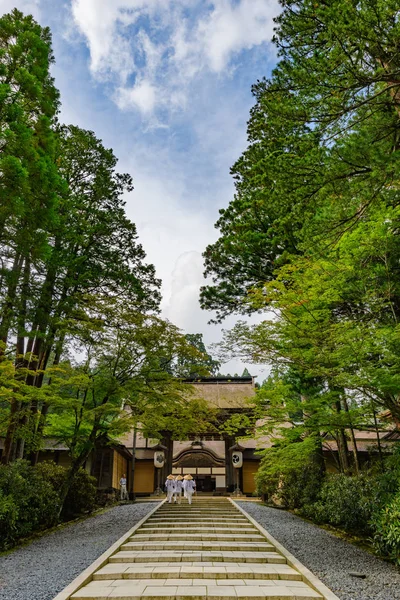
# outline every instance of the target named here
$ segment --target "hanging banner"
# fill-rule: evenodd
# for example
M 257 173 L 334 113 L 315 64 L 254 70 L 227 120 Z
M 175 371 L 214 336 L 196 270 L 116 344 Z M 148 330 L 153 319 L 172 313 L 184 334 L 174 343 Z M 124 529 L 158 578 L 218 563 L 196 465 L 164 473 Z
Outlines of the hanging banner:
M 232 463 L 234 468 L 241 468 L 243 464 L 243 453 L 240 451 L 236 451 L 232 452 Z
M 165 460 L 165 455 L 163 451 L 156 451 L 154 455 L 154 464 L 156 468 L 161 468 L 164 466 Z

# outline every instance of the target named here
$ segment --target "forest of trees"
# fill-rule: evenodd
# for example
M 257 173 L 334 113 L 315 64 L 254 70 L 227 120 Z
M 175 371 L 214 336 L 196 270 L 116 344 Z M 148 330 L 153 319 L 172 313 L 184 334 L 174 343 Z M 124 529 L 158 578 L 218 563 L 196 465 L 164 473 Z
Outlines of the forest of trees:
M 181 382 L 194 365 L 207 375 L 210 358 L 201 344 L 196 344 L 159 315 L 160 285 L 153 265 L 148 264 L 134 225 L 126 216 L 123 195 L 133 189 L 132 176 L 116 171 L 117 158 L 92 132 L 59 122 L 60 97 L 51 75 L 53 59 L 50 30 L 42 27 L 31 17 L 16 10 L 0 18 L 0 343 L 0 435 L 4 440 L 0 471 L 0 535 L 4 545 L 13 531 L 29 533 L 28 518 L 23 528 L 26 509 L 53 497 L 45 488 L 39 493 L 38 477 L 47 476 L 43 470 L 32 471 L 22 458 L 35 468 L 44 435 L 52 437 L 68 446 L 72 462 L 66 477 L 57 483 L 56 510 L 49 511 L 48 503 L 38 508 L 38 524 L 30 519 L 32 527 L 49 523 L 61 513 L 67 496 L 82 467 L 99 440 L 113 441 L 140 421 L 144 435 L 161 438 L 167 429 L 179 440 L 210 419 L 210 410 L 199 401 L 189 401 L 187 388 Z M 23 493 L 18 482 L 29 480 Z M 25 495 L 23 506 L 17 503 Z
M 258 478 L 260 488 L 271 494 L 280 491 L 292 506 L 322 502 L 316 479 L 322 480 L 321 447 L 323 436 L 333 436 L 339 448 L 339 470 L 343 475 L 324 496 L 336 489 L 345 503 L 344 486 L 355 486 L 347 495 L 353 502 L 358 526 L 371 534 L 370 519 L 376 522 L 372 532 L 387 554 L 398 558 L 400 545 L 400 470 L 391 463 L 392 482 L 385 492 L 375 482 L 363 507 L 355 501 L 366 496 L 356 449 L 348 453 L 348 440 L 352 441 L 354 429 L 384 427 L 400 430 L 400 24 L 396 0 L 337 1 L 316 3 L 311 0 L 281 0 L 282 11 L 276 22 L 274 41 L 279 62 L 269 78 L 257 81 L 252 88 L 255 101 L 248 123 L 248 146 L 232 169 L 237 194 L 218 219 L 219 239 L 205 250 L 206 275 L 213 281 L 201 289 L 202 308 L 216 310 L 218 322 L 230 314 L 266 313 L 260 325 L 249 326 L 244 320 L 226 333 L 220 349 L 223 358 L 240 357 L 252 363 L 272 364 L 272 374 L 258 392 L 259 416 L 264 419 L 263 430 L 276 435 L 275 446 L 265 453 Z M 336 523 L 346 511 L 337 496 L 336 514 L 329 522 Z M 301 497 L 309 482 L 309 498 Z M 386 542 L 379 527 L 386 528 Z

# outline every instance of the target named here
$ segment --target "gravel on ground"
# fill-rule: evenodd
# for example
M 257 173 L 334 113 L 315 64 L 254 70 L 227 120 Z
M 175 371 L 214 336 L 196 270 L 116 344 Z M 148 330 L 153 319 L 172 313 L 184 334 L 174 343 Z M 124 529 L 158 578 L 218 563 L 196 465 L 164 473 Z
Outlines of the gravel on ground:
M 293 555 L 317 576 L 342 600 L 400 600 L 400 570 L 393 565 L 378 558 L 325 530 L 286 511 L 248 502 L 237 503 L 247 512 Z M 351 576 L 352 572 L 366 575 L 365 579 Z
M 10 553 L 0 557 L 0 600 L 51 600 L 98 557 L 148 513 L 159 504 L 152 502 L 121 505 L 80 522 L 68 525 L 54 532 L 47 534 L 25 546 L 21 547 Z

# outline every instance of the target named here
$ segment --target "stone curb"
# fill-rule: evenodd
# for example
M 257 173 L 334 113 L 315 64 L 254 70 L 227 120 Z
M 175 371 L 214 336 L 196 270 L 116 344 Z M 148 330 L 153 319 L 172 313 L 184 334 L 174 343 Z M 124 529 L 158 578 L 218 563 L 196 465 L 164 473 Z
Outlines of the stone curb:
M 238 505 L 236 501 L 231 498 L 228 499 L 238 508 L 240 512 L 248 518 L 253 524 L 275 547 L 277 551 L 287 559 L 287 564 L 296 570 L 302 575 L 303 581 L 309 585 L 313 589 L 322 595 L 325 600 L 340 600 L 340 598 L 335 594 L 317 577 L 306 567 L 288 551 L 265 529 L 249 514 L 244 509 Z
M 58 594 L 52 600 L 69 600 L 72 595 L 85 585 L 90 582 L 95 571 L 96 571 L 108 563 L 109 557 L 117 551 L 122 545 L 136 530 L 142 526 L 145 521 L 153 515 L 156 511 L 166 500 L 166 498 L 162 501 L 134 526 L 120 538 L 90 565 Z

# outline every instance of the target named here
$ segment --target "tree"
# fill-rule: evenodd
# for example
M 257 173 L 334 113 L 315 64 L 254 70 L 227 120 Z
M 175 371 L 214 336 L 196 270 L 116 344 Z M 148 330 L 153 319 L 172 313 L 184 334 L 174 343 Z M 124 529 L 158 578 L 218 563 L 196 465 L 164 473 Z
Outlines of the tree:
M 26 383 L 38 388 L 42 386 L 47 365 L 58 365 L 65 345 L 78 336 L 91 320 L 96 327 L 96 295 L 108 294 L 119 297 L 125 304 L 144 312 L 157 310 L 159 299 L 159 282 L 155 277 L 154 266 L 144 264 L 145 253 L 138 242 L 135 225 L 125 216 L 122 194 L 132 187 L 131 177 L 115 172 L 116 159 L 112 151 L 105 148 L 93 133 L 72 126 L 64 127 L 57 128 L 57 167 L 64 183 L 58 220 L 48 232 L 51 241 L 45 259 L 35 265 L 30 274 L 30 328 L 26 322 L 19 341 L 18 354 L 25 368 L 29 370 Z M 6 463 L 12 456 L 12 448 L 17 456 L 24 453 L 26 436 L 23 432 L 29 422 L 32 434 L 32 462 L 38 458 L 35 448 L 39 447 L 49 405 L 37 400 L 23 406 L 12 404 L 11 409 L 15 415 L 10 423 L 7 439 L 10 450 L 3 458 Z M 26 290 L 21 285 L 17 290 L 23 301 Z
M 189 378 L 216 375 L 219 369 L 221 363 L 213 359 L 205 347 L 202 334 L 185 334 L 185 338 L 189 345 L 193 347 L 197 351 L 197 355 L 193 356 L 182 356 L 178 358 L 175 371 L 178 377 Z
M 54 223 L 58 205 L 57 195 L 59 180 L 54 163 L 55 144 L 52 127 L 58 108 L 58 94 L 50 74 L 50 67 L 53 61 L 49 28 L 41 28 L 30 16 L 26 17 L 16 9 L 0 18 L 0 98 L 1 102 L 0 123 L 2 134 L 0 161 L 0 239 L 2 258 L 0 285 L 0 340 L 6 345 L 11 327 L 15 326 L 18 337 L 24 330 L 26 314 L 28 309 L 26 299 L 31 291 L 30 271 L 35 262 L 44 258 L 47 252 L 49 242 L 48 227 Z M 22 301 L 18 296 L 18 287 L 24 287 L 26 296 Z
M 140 427 L 144 436 L 161 437 L 167 429 L 176 440 L 186 438 L 188 434 L 210 425 L 214 414 L 205 403 L 191 399 L 187 387 L 178 379 L 167 373 L 160 365 L 159 357 L 169 354 L 181 357 L 188 345 L 185 339 L 173 325 L 153 315 L 146 315 L 128 310 L 117 300 L 104 299 L 99 308 L 103 313 L 103 323 L 96 331 L 89 329 L 83 338 L 81 352 L 85 353 L 85 360 L 76 366 L 67 361 L 51 370 L 52 381 L 51 387 L 56 392 L 48 418 L 45 432 L 68 446 L 72 461 L 65 484 L 59 495 L 63 501 L 76 474 L 100 441 L 105 440 L 117 442 L 120 436 L 134 427 Z
M 357 3 L 341 0 L 317 5 L 309 0 L 282 1 L 283 11 L 277 19 L 275 42 L 278 47 L 280 60 L 270 79 L 258 81 L 252 88 L 256 103 L 251 112 L 248 128 L 249 146 L 232 169 L 237 191 L 235 198 L 221 216 L 216 225 L 221 231 L 221 238 L 205 250 L 206 275 L 213 277 L 213 283 L 201 289 L 202 308 L 217 310 L 218 320 L 233 312 L 245 314 L 254 310 L 246 300 L 252 290 L 273 279 L 279 268 L 310 249 L 323 253 L 327 244 L 335 242 L 341 234 L 364 218 L 370 208 L 383 198 L 387 206 L 395 206 L 397 194 L 396 175 L 398 171 L 399 90 L 397 41 L 399 28 L 396 3 L 367 0 Z
M 390 410 L 396 423 L 399 419 L 397 327 L 399 318 L 398 259 L 398 147 L 399 131 L 398 24 L 396 3 L 367 0 L 355 3 L 340 1 L 318 4 L 305 0 L 282 2 L 283 11 L 278 18 L 275 39 L 280 59 L 270 79 L 258 81 L 252 90 L 256 100 L 248 125 L 249 146 L 233 168 L 237 195 L 216 225 L 221 229 L 221 238 L 206 250 L 206 274 L 214 276 L 214 283 L 201 291 L 202 307 L 217 309 L 219 319 L 231 312 L 247 313 L 270 310 L 275 315 L 251 329 L 239 324 L 223 342 L 227 357 L 233 354 L 255 362 L 268 361 L 280 369 L 296 368 L 303 378 L 319 378 L 332 401 L 333 418 L 349 422 L 347 394 L 370 415 L 369 402 Z M 268 256 L 270 269 L 261 263 Z M 240 263 L 241 275 L 233 270 Z
M 23 342 L 32 307 L 30 299 L 35 293 L 32 277 L 32 269 L 46 258 L 50 243 L 49 229 L 54 227 L 58 205 L 60 182 L 55 165 L 55 146 L 52 128 L 58 108 L 58 94 L 50 74 L 50 66 L 53 61 L 50 31 L 41 27 L 32 19 L 15 10 L 0 18 L 0 95 L 1 101 L 0 122 L 2 133 L 0 160 L 0 245 L 2 260 L 0 275 L 0 340 L 1 344 L 0 353 L 3 358 L 7 343 L 12 335 L 16 340 L 16 345 L 6 351 L 14 354 L 16 367 L 22 366 Z M 11 402 L 11 415 L 2 459 L 8 461 L 13 454 L 13 441 L 19 418 L 20 402 L 14 398 Z M 16 377 L 22 381 L 26 374 L 16 371 Z

